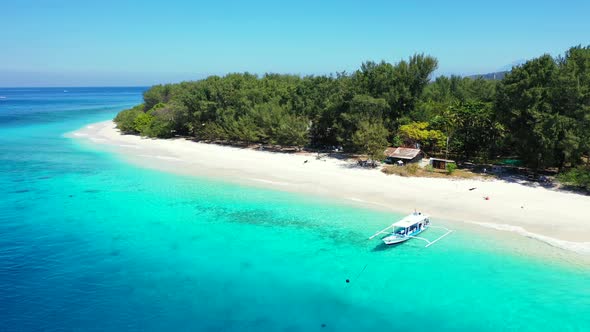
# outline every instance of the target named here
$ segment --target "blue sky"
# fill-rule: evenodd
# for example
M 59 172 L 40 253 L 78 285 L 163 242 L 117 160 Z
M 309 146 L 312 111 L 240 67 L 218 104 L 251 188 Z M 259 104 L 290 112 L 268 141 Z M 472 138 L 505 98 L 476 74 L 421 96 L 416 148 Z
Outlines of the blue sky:
M 161 1 L 109 0 L 88 2 L 76 0 L 33 1 L 29 0 L 10 1 L 0 0 L 0 86 L 60 86 L 141 85 L 201 78 L 208 75 L 247 71 L 255 73 L 273 72 L 303 74 L 321 74 L 339 71 L 353 71 L 365 60 L 383 60 L 395 62 L 417 52 L 423 52 L 439 58 L 439 74 L 466 74 L 490 72 L 505 68 L 514 62 L 548 53 L 558 55 L 574 44 L 590 45 L 590 1 L 567 0 L 561 1 L 451 1 L 359 1 L 305 1 Z

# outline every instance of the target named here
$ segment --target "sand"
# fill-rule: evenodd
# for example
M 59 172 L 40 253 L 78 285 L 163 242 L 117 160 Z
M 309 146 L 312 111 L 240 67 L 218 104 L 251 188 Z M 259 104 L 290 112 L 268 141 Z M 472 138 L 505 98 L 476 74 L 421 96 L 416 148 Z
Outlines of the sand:
M 403 177 L 385 174 L 375 169 L 359 169 L 354 162 L 329 158 L 319 160 L 313 155 L 276 153 L 195 142 L 184 139 L 151 139 L 130 135 L 122 135 L 111 120 L 90 125 L 67 135 L 74 138 L 85 140 L 111 149 L 127 160 L 140 166 L 183 174 L 220 178 L 229 181 L 281 190 L 328 197 L 339 201 L 376 209 L 407 214 L 417 209 L 429 214 L 435 219 L 470 223 L 505 231 L 510 231 L 546 242 L 554 246 L 590 255 L 590 196 L 553 190 L 497 180 L 467 180 Z M 383 225 L 375 225 L 377 231 Z

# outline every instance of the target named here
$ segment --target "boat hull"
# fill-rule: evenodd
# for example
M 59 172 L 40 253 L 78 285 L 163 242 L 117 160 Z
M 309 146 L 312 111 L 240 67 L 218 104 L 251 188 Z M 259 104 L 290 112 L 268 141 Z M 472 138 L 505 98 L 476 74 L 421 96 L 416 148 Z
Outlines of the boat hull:
M 416 236 L 421 233 L 428 229 L 428 225 L 420 230 L 412 233 L 408 236 L 404 236 L 390 235 L 383 238 L 382 239 L 383 243 L 387 245 L 393 245 L 401 243 L 406 241 L 410 239 L 414 236 Z
M 403 237 L 391 236 L 387 236 L 382 239 L 383 243 L 384 243 L 387 245 L 392 245 L 401 243 L 406 241 L 411 238 L 407 237 Z

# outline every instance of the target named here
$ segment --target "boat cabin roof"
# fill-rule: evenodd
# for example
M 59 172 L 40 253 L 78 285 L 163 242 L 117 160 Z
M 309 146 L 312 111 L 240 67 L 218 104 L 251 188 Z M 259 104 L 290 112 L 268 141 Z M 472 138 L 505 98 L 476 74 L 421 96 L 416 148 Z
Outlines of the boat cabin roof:
M 401 227 L 405 228 L 410 227 L 421 222 L 429 216 L 426 215 L 418 212 L 409 215 L 405 217 L 399 221 L 393 224 L 394 227 Z

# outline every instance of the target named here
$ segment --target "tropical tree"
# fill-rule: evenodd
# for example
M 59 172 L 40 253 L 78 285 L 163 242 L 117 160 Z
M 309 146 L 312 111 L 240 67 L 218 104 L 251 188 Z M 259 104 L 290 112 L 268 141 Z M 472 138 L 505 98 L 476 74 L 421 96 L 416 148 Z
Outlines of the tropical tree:
M 576 46 L 569 49 L 563 58 L 558 59 L 560 70 L 558 80 L 555 88 L 554 97 L 555 108 L 560 113 L 572 119 L 572 123 L 568 127 L 568 132 L 564 135 L 565 139 L 558 143 L 563 152 L 562 158 L 564 162 L 574 165 L 578 164 L 581 160 L 582 156 L 586 155 L 586 162 L 590 165 L 590 134 L 590 47 L 586 47 Z
M 388 112 L 389 107 L 386 101 L 381 98 L 374 98 L 368 95 L 355 95 L 348 104 L 348 109 L 344 108 L 340 114 L 335 126 L 340 144 L 350 148 L 356 145 L 352 141 L 352 137 L 360 128 L 360 124 L 364 121 L 369 121 L 383 125 L 383 121 L 384 115 Z
M 443 112 L 443 116 L 437 117 L 434 121 L 443 128 L 447 135 L 447 148 L 464 159 L 469 161 L 473 157 L 482 157 L 486 159 L 492 154 L 495 148 L 500 144 L 503 132 L 503 128 L 495 119 L 493 107 L 490 103 L 478 102 L 465 102 L 455 104 L 450 106 Z
M 388 131 L 382 123 L 383 122 L 364 120 L 359 123 L 358 130 L 353 135 L 352 142 L 357 151 L 365 154 L 372 160 L 383 160 L 385 148 L 387 147 L 387 141 Z
M 554 111 L 552 88 L 555 84 L 558 76 L 558 66 L 554 59 L 547 54 L 539 58 L 531 60 L 519 67 L 515 67 L 511 72 L 506 75 L 498 87 L 496 103 L 496 112 L 499 119 L 510 133 L 511 143 L 517 153 L 527 165 L 537 168 L 541 168 L 555 164 L 555 149 L 557 141 L 563 133 L 563 127 L 567 124 L 562 117 Z
M 422 147 L 429 149 L 438 149 L 445 146 L 446 136 L 440 130 L 430 129 L 429 130 L 430 124 L 426 122 L 413 122 L 399 127 L 398 134 L 406 146 L 415 146 L 419 145 Z

